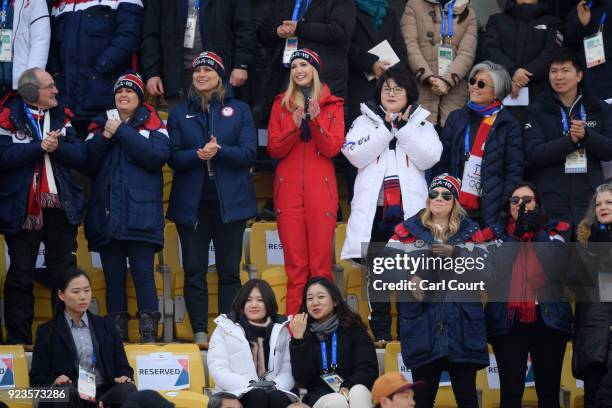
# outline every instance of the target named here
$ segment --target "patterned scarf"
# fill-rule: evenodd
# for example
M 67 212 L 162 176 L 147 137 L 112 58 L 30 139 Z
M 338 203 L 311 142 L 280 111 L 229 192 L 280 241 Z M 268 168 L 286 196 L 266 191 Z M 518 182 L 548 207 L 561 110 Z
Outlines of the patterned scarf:
M 44 158 L 40 162 L 36 163 L 33 176 L 28 193 L 28 197 L 26 213 L 26 218 L 22 227 L 24 230 L 40 230 L 43 225 L 43 208 L 62 208 L 61 202 L 53 173 L 52 164 L 49 155 L 45 153 Z M 50 129 L 50 113 L 29 108 L 36 125 L 32 123 L 33 126 L 37 126 L 41 135 L 45 138 Z M 41 118 L 43 122 L 42 129 L 40 125 Z
M 467 105 L 469 109 L 481 116 L 482 119 L 469 155 L 465 162 L 462 180 L 463 180 L 459 198 L 460 204 L 467 210 L 478 210 L 480 205 L 480 198 L 482 193 L 481 182 L 481 165 L 486 141 L 489 135 L 498 112 L 503 108 L 501 102 L 497 100 L 487 106 L 478 105 L 470 101 Z M 469 139 L 469 122 L 465 137 Z

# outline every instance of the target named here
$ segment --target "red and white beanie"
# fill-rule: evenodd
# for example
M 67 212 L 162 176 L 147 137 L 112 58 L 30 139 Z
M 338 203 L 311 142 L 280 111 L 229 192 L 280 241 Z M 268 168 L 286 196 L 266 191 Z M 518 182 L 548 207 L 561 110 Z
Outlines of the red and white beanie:
M 203 65 L 208 66 L 215 70 L 220 77 L 223 78 L 225 77 L 225 70 L 222 59 L 216 53 L 209 51 L 204 51 L 193 61 L 192 65 L 192 69 L 194 70 Z
M 141 103 L 145 101 L 144 92 L 144 84 L 141 76 L 134 72 L 127 72 L 127 73 L 118 78 L 114 86 L 113 91 L 115 95 L 119 89 L 124 88 L 128 88 L 134 91 L 138 96 Z
M 444 173 L 434 177 L 429 187 L 430 191 L 431 190 L 437 187 L 441 187 L 445 188 L 451 192 L 457 200 L 459 196 L 459 192 L 461 188 L 461 180 L 455 177 L 454 177 L 447 173 Z

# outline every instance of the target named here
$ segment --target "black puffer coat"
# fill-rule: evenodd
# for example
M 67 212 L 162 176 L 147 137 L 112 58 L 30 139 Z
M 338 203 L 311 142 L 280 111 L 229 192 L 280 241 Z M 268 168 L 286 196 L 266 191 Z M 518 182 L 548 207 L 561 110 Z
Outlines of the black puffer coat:
M 484 224 L 489 226 L 494 224 L 503 207 L 505 198 L 509 196 L 513 188 L 522 180 L 524 163 L 522 138 L 519 124 L 507 109 L 502 109 L 498 114 L 485 145 L 481 174 L 482 186 L 482 195 L 480 203 L 480 213 Z M 434 168 L 433 174 L 449 173 L 455 177 L 462 178 L 464 169 L 464 138 L 467 126 L 470 121 L 470 109 L 465 107 L 450 113 L 440 138 L 443 144 L 443 150 L 441 160 Z M 471 132 L 475 132 L 473 125 Z
M 486 59 L 504 66 L 512 76 L 519 67 L 525 69 L 533 74 L 529 86 L 530 93 L 534 96 L 542 90 L 545 82 L 548 78 L 548 69 L 551 57 L 558 51 L 557 36 L 561 21 L 552 15 L 547 14 L 546 5 L 542 2 L 534 5 L 526 4 L 518 5 L 515 0 L 510 0 L 507 5 L 505 12 L 490 16 L 486 27 L 485 40 Z

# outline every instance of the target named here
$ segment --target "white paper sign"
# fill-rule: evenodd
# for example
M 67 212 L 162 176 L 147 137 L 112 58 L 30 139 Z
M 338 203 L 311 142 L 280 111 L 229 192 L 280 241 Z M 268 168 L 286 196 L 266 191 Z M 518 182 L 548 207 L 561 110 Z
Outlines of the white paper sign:
M 385 64 L 387 69 L 395 65 L 400 62 L 399 58 L 392 48 L 390 44 L 386 39 L 374 47 L 369 50 L 368 49 L 368 53 L 378 56 L 380 61 Z M 376 77 L 375 76 L 364 72 L 364 73 L 369 82 Z
M 411 369 L 409 369 L 404 365 L 403 360 L 401 353 L 397 353 L 397 361 L 399 370 L 409 382 L 411 383 L 415 382 L 413 380 Z M 440 387 L 444 387 L 451 386 L 450 373 L 444 370 L 441 374 L 439 385 Z
M 13 359 L 13 355 L 7 354 L 3 355 L 0 355 L 0 389 L 13 388 L 15 387 L 15 379 Z
M 158 391 L 186 389 L 190 387 L 189 360 L 187 356 L 183 355 L 173 355 L 173 353 L 150 353 L 152 354 L 136 356 L 136 372 L 139 391 L 147 389 Z
M 267 260 L 269 265 L 283 265 L 284 261 L 283 248 L 277 230 L 265 230 L 266 244 L 266 250 Z
M 511 94 L 507 95 L 502 102 L 504 106 L 529 106 L 529 87 L 521 87 L 516 98 L 513 98 Z
M 100 256 L 99 252 L 90 252 L 92 267 L 95 268 L 102 269 L 102 265 Z

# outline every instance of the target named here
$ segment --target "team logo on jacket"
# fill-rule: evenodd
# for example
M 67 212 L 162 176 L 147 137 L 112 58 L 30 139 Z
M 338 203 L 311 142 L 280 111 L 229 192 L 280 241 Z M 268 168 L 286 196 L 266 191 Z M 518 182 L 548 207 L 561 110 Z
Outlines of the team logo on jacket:
M 234 115 L 234 110 L 232 107 L 226 106 L 228 107 L 224 107 L 221 112 L 223 116 L 228 117 L 230 117 Z

